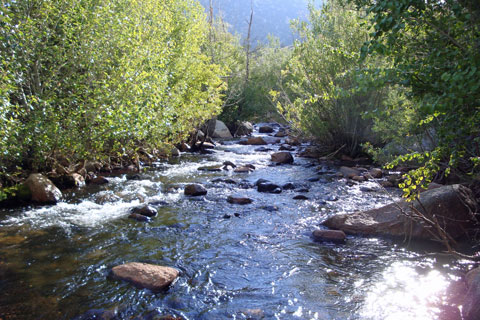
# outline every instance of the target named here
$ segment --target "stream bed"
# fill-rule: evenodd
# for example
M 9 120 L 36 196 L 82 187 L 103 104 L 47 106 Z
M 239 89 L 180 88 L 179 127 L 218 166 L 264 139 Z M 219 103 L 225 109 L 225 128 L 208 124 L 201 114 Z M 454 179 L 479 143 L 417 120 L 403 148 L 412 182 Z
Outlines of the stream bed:
M 346 244 L 320 243 L 313 241 L 311 234 L 327 216 L 382 206 L 397 198 L 399 192 L 387 195 L 372 182 L 350 186 L 336 175 L 338 168 L 300 157 L 294 152 L 295 161 L 293 165 L 272 166 L 270 155 L 279 148 L 279 144 L 265 146 L 273 151 L 254 151 L 260 147 L 241 145 L 237 139 L 218 144 L 212 154 L 202 155 L 185 153 L 173 160 L 158 163 L 142 172 L 138 180 L 128 180 L 126 175 L 108 176 L 109 183 L 101 186 L 91 185 L 65 193 L 64 201 L 53 206 L 4 209 L 0 211 L 0 319 L 160 319 L 168 315 L 183 319 L 436 319 L 448 284 L 458 279 L 462 265 L 446 257 L 425 255 L 427 247 L 380 239 L 348 236 Z M 180 270 L 180 277 L 166 292 L 154 293 L 108 277 L 111 267 L 133 261 L 169 266 Z M 148 223 L 128 219 L 130 209 L 149 202 L 159 214 Z M 281 194 L 259 193 L 253 185 L 259 179 L 266 179 L 278 185 L 293 183 L 297 190 L 284 190 Z M 232 170 L 198 171 L 198 167 L 219 165 L 228 160 L 238 165 L 251 164 L 257 169 L 250 173 L 236 173 Z M 208 195 L 200 197 L 186 197 L 183 193 L 184 185 L 198 182 L 207 188 Z M 248 196 L 254 202 L 243 206 L 226 203 L 227 196 Z M 292 200 L 298 193 L 307 196 L 309 200 Z

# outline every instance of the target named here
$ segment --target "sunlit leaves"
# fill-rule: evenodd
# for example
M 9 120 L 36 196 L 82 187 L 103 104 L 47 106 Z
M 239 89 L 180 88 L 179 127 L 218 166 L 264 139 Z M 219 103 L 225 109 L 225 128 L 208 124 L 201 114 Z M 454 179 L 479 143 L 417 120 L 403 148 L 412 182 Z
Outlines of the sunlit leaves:
M 2 163 L 12 165 L 23 162 L 28 167 L 42 167 L 48 164 L 44 161 L 57 154 L 63 154 L 74 158 L 99 157 L 123 153 L 139 144 L 154 146 L 168 141 L 176 142 L 190 132 L 194 126 L 219 113 L 222 69 L 209 61 L 202 51 L 208 30 L 203 10 L 194 0 L 115 0 L 98 2 L 93 0 L 48 0 L 46 1 L 12 2 L 7 6 L 3 1 L 1 7 L 0 50 L 2 59 L 0 66 L 0 99 L 2 107 L 0 129 L 4 134 L 0 144 Z

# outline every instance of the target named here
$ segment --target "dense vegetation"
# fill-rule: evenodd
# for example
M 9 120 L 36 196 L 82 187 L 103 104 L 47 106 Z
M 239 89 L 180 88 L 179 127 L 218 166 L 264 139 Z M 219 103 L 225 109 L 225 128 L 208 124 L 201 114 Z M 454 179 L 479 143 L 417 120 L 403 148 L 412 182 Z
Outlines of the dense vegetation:
M 202 50 L 207 40 L 208 27 L 202 7 L 192 0 L 160 0 L 138 1 L 124 0 L 108 1 L 49 0 L 45 1 L 3 1 L 0 8 L 0 54 L 1 58 L 0 81 L 1 121 L 0 160 L 2 172 L 12 172 L 17 166 L 27 170 L 48 170 L 60 156 L 74 161 L 84 158 L 106 158 L 112 156 L 129 156 L 140 146 L 153 149 L 167 143 L 179 142 L 192 128 L 220 111 L 222 69 L 212 63 Z
M 310 4 L 308 21 L 297 20 L 291 25 L 298 38 L 292 47 L 282 47 L 279 39 L 269 38 L 268 43 L 257 43 L 254 36 L 241 37 L 231 33 L 228 24 L 218 16 L 214 18 L 194 0 L 148 0 L 140 2 L 128 0 L 111 0 L 100 3 L 90 0 L 3 1 L 0 10 L 0 134 L 0 172 L 50 170 L 61 157 L 73 163 L 82 159 L 122 157 L 133 158 L 139 149 L 154 152 L 163 146 L 180 142 L 205 121 L 218 115 L 232 128 L 238 120 L 284 119 L 302 134 L 318 141 L 329 151 L 339 150 L 352 156 L 368 151 L 378 162 L 394 165 L 404 162 L 416 168 L 410 172 L 403 186 L 407 194 L 435 179 L 443 179 L 447 176 L 476 177 L 479 160 L 480 50 L 480 9 L 474 0 L 421 1 L 413 0 L 330 0 L 320 9 Z

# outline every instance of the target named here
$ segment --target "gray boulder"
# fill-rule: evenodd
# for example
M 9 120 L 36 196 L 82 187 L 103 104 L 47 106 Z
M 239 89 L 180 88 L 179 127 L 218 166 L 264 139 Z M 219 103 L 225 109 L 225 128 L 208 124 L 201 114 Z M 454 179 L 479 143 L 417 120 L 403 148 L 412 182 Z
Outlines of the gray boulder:
M 216 120 L 215 127 L 215 129 L 212 135 L 212 138 L 229 139 L 233 138 L 232 134 L 231 133 L 228 128 L 222 121 Z
M 420 194 L 419 199 L 411 203 L 405 201 L 401 201 L 376 209 L 348 214 L 342 214 L 330 217 L 322 224 L 330 228 L 342 230 L 347 233 L 382 236 L 409 237 L 416 239 L 435 240 L 436 228 L 430 225 L 420 218 L 418 212 L 423 213 L 426 219 L 438 221 L 439 226 L 445 230 L 452 238 L 458 238 L 465 235 L 466 230 L 476 222 L 474 214 L 477 207 L 477 203 L 471 190 L 461 185 L 451 185 L 426 191 Z
M 241 136 L 247 136 L 251 135 L 254 129 L 253 125 L 249 122 L 239 122 L 241 121 L 237 122 L 237 128 L 235 132 L 234 136 L 238 137 Z

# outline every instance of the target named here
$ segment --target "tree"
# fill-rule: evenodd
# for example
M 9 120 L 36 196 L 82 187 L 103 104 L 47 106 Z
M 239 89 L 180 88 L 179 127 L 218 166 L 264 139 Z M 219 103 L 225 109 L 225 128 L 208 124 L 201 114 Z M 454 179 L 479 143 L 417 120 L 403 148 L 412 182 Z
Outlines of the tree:
M 430 181 L 453 171 L 457 174 L 477 175 L 479 162 L 480 122 L 479 107 L 480 101 L 480 8 L 476 0 L 448 0 L 444 1 L 394 0 L 356 0 L 355 2 L 369 13 L 372 28 L 371 38 L 362 49 L 362 57 L 378 54 L 390 57 L 396 61 L 388 79 L 388 83 L 395 83 L 406 88 L 417 107 L 416 112 L 420 119 L 418 126 L 433 133 L 438 144 L 432 151 L 412 153 L 398 158 L 392 165 L 402 161 L 410 161 L 415 160 L 422 164 L 420 168 L 409 173 L 404 186 L 407 195 L 414 194 L 418 187 L 426 187 Z
M 165 143 L 176 143 L 188 135 L 192 128 L 220 112 L 223 69 L 210 61 L 203 51 L 208 35 L 208 25 L 202 9 L 195 0 L 147 0 L 143 1 L 123 0 L 110 1 L 76 0 L 47 0 L 43 1 L 3 1 L 0 7 L 0 54 L 2 58 L 0 66 L 0 93 L 1 109 L 0 128 L 2 135 L 0 143 L 0 161 L 3 166 L 2 171 L 13 171 L 17 165 L 28 170 L 48 170 L 60 154 L 74 161 L 83 158 L 106 158 L 125 154 L 132 155 L 138 146 L 154 149 Z

